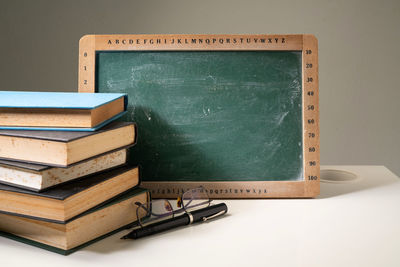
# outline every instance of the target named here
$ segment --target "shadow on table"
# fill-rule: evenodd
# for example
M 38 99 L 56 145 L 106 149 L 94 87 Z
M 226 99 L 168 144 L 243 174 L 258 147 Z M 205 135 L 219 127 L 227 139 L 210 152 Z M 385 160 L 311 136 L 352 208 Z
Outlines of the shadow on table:
M 229 213 L 222 216 L 213 219 L 208 222 L 202 223 L 197 223 L 187 226 L 180 227 L 163 232 L 136 240 L 132 239 L 128 239 L 122 240 L 120 238 L 128 233 L 135 228 L 124 230 L 114 235 L 100 241 L 83 249 L 94 253 L 105 254 L 109 254 L 129 250 L 133 251 L 133 250 L 145 247 L 145 246 L 162 238 L 171 238 L 170 234 L 179 231 L 185 231 L 185 229 L 198 227 L 205 224 L 211 224 L 209 227 L 212 227 L 212 222 L 214 221 L 221 220 L 230 216 L 232 216 Z M 183 232 L 182 236 L 185 234 Z

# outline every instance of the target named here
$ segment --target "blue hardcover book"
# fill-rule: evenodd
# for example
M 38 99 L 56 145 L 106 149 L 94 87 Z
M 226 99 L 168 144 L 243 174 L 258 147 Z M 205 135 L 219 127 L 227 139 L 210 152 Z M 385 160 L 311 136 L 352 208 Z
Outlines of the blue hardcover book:
M 26 130 L 45 130 L 68 131 L 95 131 L 125 114 L 127 107 L 127 95 L 118 93 L 71 93 L 49 92 L 30 92 L 0 91 L 0 129 L 4 129 L 13 130 L 17 129 Z

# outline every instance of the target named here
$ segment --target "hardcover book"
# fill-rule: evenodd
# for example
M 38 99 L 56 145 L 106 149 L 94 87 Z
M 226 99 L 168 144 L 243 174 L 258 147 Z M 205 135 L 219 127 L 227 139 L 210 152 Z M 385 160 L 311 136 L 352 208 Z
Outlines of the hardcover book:
M 124 149 L 112 152 L 69 166 L 71 167 L 64 168 L 54 167 L 15 161 L 4 160 L 0 160 L 0 183 L 6 184 L 34 191 L 39 192 L 49 188 L 69 181 L 87 176 L 94 173 L 120 166 L 126 163 L 127 155 L 127 149 Z
M 38 193 L 11 186 L 0 184 L 0 213 L 10 214 L 42 220 L 62 223 L 70 220 L 82 213 L 98 205 L 102 204 L 134 187 L 139 184 L 139 172 L 138 168 L 124 166 L 122 167 L 100 173 L 55 187 L 44 192 Z
M 118 93 L 90 94 L 48 92 L 25 92 L 3 91 L 0 94 L 0 129 L 19 129 L 42 130 L 61 130 L 84 131 L 94 131 L 102 127 L 112 121 L 120 117 L 125 113 L 127 104 L 127 95 Z
M 75 163 L 109 152 L 125 148 L 134 144 L 136 139 L 136 128 L 134 123 L 130 122 L 114 122 L 95 132 L 55 131 L 14 130 L 0 130 L 0 158 L 10 160 L 21 161 L 59 167 L 67 167 Z
M 0 214 L 0 235 L 6 237 L 28 244 L 65 255 L 67 255 L 79 249 L 91 244 L 130 226 L 137 221 L 134 202 L 139 202 L 143 203 L 148 201 L 150 197 L 148 191 L 140 188 L 130 190 L 107 204 L 91 209 L 84 213 L 65 223 L 48 222 L 6 214 Z

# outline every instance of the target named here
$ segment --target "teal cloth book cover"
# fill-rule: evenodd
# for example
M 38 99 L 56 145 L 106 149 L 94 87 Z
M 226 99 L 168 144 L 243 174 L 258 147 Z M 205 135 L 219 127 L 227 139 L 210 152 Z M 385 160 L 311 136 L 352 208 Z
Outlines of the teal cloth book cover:
M 133 203 L 139 199 L 145 199 L 145 201 L 150 201 L 150 194 L 148 190 L 138 187 L 136 187 L 129 190 L 117 197 L 102 205 L 93 208 L 81 214 L 65 224 L 61 224 L 45 222 L 50 228 L 56 228 L 65 227 L 69 224 L 75 224 L 79 226 L 74 228 L 76 231 L 76 228 L 82 227 L 87 224 L 86 217 L 93 214 L 93 218 L 97 218 L 97 222 L 92 222 L 92 226 L 87 226 L 87 232 L 98 233 L 96 237 L 85 242 L 76 245 L 70 248 L 62 248 L 58 246 L 36 240 L 34 240 L 34 237 L 40 237 L 44 238 L 46 235 L 46 231 L 39 232 L 31 238 L 21 236 L 19 233 L 11 233 L 1 228 L 1 222 L 0 225 L 0 237 L 4 237 L 30 245 L 63 255 L 68 255 L 74 252 L 123 230 L 131 227 L 137 224 L 137 219 Z M 113 216 L 119 218 L 114 225 L 107 225 L 107 220 L 102 220 L 102 219 Z M 117 205 L 124 206 L 118 211 Z M 115 212 L 113 211 L 113 207 L 116 207 Z M 29 221 L 33 219 L 25 219 Z
M 45 130 L 68 131 L 95 131 L 120 117 L 126 113 L 127 103 L 127 95 L 122 93 L 84 93 L 50 92 L 27 92 L 5 91 L 0 91 L 0 129 L 5 129 L 12 130 L 16 129 L 31 130 Z M 123 110 L 105 119 L 92 127 L 64 127 L 38 126 L 34 125 L 30 126 L 24 125 L 9 125 L 11 116 L 30 116 L 39 110 L 43 113 L 49 112 L 46 115 L 62 110 L 79 110 L 88 111 L 98 109 L 112 102 L 116 101 L 123 97 Z

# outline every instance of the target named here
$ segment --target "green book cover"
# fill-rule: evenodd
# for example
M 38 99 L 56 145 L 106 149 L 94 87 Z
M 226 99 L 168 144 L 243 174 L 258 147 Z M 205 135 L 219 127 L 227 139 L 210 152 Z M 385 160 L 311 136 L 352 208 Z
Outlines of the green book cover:
M 105 234 L 95 238 L 89 241 L 79 245 L 73 248 L 65 250 L 54 246 L 52 246 L 23 237 L 18 236 L 4 231 L 0 228 L 0 236 L 1 236 L 17 241 L 37 247 L 50 251 L 64 255 L 68 255 L 74 252 L 103 239 L 116 233 L 131 226 L 136 224 L 136 220 L 123 226 L 113 230 Z M 147 194 L 148 201 L 150 197 L 148 190 L 141 188 L 133 188 L 111 202 L 107 203 L 102 206 L 96 207 L 83 213 L 75 219 L 75 220 L 106 208 L 117 204 L 121 202 L 142 194 Z

